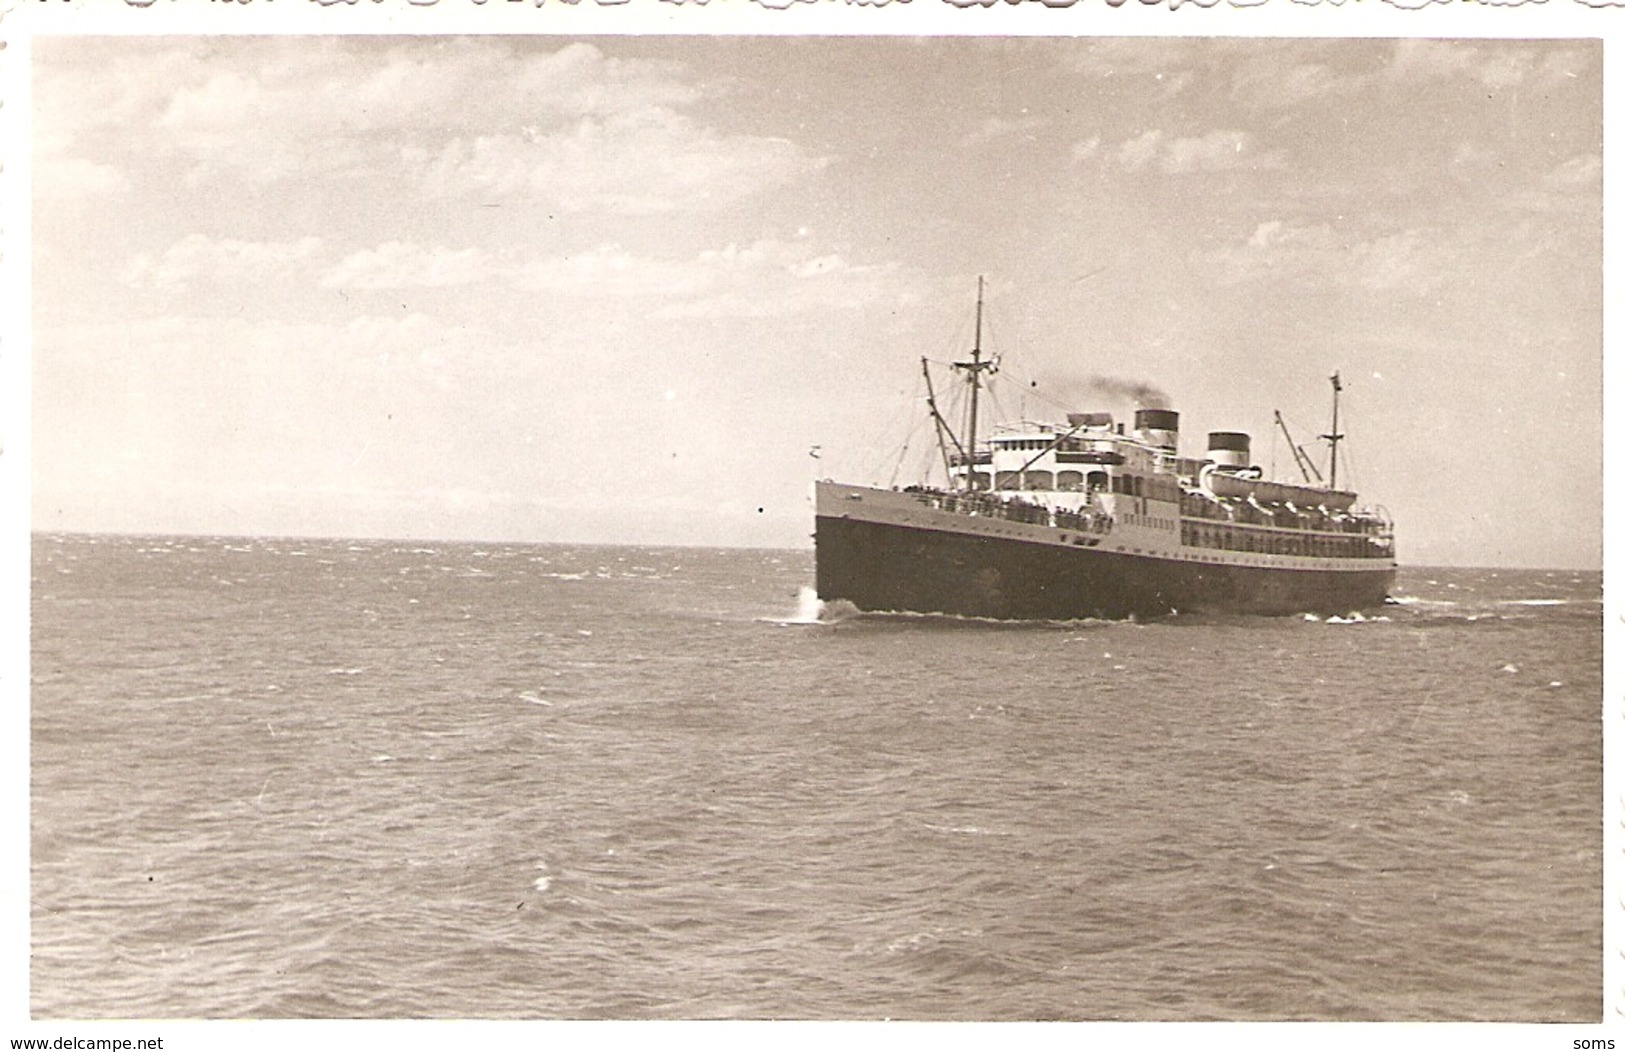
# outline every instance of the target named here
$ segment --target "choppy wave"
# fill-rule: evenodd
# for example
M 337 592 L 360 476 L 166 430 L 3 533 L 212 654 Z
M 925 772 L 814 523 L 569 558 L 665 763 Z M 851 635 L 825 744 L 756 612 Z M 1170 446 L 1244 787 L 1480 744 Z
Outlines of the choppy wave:
M 1089 1019 L 1599 1019 L 1601 1011 L 1601 640 L 1597 577 L 1402 571 L 1398 602 L 1360 620 L 1183 616 L 1140 624 L 873 619 L 813 608 L 806 553 L 338 542 L 281 543 L 55 538 L 36 543 L 32 647 L 31 1010 L 46 1019 L 307 1016 L 508 1018 Z
M 1453 600 L 1430 599 L 1409 595 L 1393 595 L 1388 598 L 1387 603 L 1393 605 L 1425 607 L 1452 607 L 1459 604 Z

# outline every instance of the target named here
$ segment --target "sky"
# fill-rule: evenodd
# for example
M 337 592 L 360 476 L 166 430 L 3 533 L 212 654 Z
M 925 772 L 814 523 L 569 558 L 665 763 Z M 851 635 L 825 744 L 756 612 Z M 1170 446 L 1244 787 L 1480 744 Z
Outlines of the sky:
M 1277 409 L 1324 471 L 1332 372 L 1342 375 L 1340 479 L 1395 518 L 1404 564 L 1600 568 L 1602 528 L 1601 46 L 1597 41 L 848 37 L 37 37 L 33 42 L 32 528 L 56 530 L 808 547 L 814 477 L 888 485 L 914 482 L 935 456 L 919 363 L 963 358 L 971 342 L 978 277 L 986 276 L 985 346 L 1001 358 L 990 418 L 1061 419 L 1066 411 L 1133 411 L 1121 387 L 1152 387 L 1182 414 L 1182 453 L 1199 456 L 1208 430 L 1250 432 L 1257 463 L 1288 479 L 1297 472 L 1272 422 Z

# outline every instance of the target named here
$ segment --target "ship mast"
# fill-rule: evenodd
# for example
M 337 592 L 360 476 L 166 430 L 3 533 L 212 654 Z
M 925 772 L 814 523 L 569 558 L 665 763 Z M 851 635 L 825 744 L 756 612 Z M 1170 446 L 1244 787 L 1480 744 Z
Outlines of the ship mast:
M 982 360 L 981 336 L 984 296 L 983 298 L 984 279 L 979 275 L 976 311 L 976 323 L 972 357 L 970 361 L 953 362 L 954 368 L 966 371 L 971 389 L 966 448 L 967 471 L 965 477 L 965 488 L 974 490 L 976 474 L 976 435 L 979 391 L 981 386 L 981 373 L 993 367 L 993 362 Z
M 952 482 L 952 463 L 945 438 L 951 441 L 962 456 L 964 451 L 955 435 L 945 421 L 937 407 L 927 359 L 922 356 L 921 363 L 927 391 L 927 404 L 936 428 L 938 446 L 950 486 Z
M 1276 422 L 1286 439 L 1289 449 L 1293 456 L 1306 483 L 1318 482 L 1322 481 L 1318 470 L 1305 454 L 1301 447 L 1295 444 L 1286 424 L 1279 411 L 1275 409 L 1274 416 Z M 1313 471 L 1314 479 L 1310 478 Z
M 1338 432 L 1338 418 L 1339 396 L 1342 389 L 1339 373 L 1335 372 L 1330 378 L 1333 390 L 1332 425 L 1330 434 L 1326 434 L 1319 436 L 1329 441 L 1331 446 L 1329 487 L 1335 491 L 1337 485 L 1337 445 L 1345 436 Z

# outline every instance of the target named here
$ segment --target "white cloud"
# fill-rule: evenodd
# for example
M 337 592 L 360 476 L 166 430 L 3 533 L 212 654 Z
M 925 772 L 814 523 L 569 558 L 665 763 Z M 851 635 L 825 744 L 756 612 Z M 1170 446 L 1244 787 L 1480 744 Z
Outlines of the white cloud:
M 1342 99 L 1355 101 L 1383 88 L 1403 94 L 1426 92 L 1448 81 L 1479 86 L 1494 92 L 1525 86 L 1551 86 L 1594 70 L 1598 48 L 1589 42 L 1556 48 L 1546 41 L 1475 41 L 1408 39 L 1391 42 L 1282 40 L 1269 42 L 1252 40 L 1114 38 L 1084 42 L 1066 56 L 1065 66 L 1100 82 L 1119 83 L 1121 94 L 1152 105 L 1174 99 L 1229 97 L 1249 109 L 1279 113 L 1309 102 Z M 1434 0 L 1403 0 L 1410 6 L 1426 6 Z
M 1075 144 L 1072 150 L 1071 156 L 1074 163 L 1089 160 L 1098 154 L 1101 144 L 1101 139 L 1098 135 Z
M 1127 171 L 1137 171 L 1153 161 L 1156 155 L 1164 133 L 1159 130 L 1150 130 L 1136 138 L 1123 143 L 1117 148 L 1117 157 L 1120 164 Z
M 1395 40 L 1385 72 L 1389 81 L 1394 83 L 1405 82 L 1420 84 L 1432 80 L 1470 73 L 1474 65 L 1477 49 L 1461 42 L 1414 38 Z
M 806 246 L 764 239 L 746 247 L 731 245 L 722 250 L 704 253 L 691 265 L 708 276 L 709 291 L 703 296 L 670 303 L 655 311 L 655 318 L 742 317 L 773 317 L 812 311 L 850 311 L 889 302 L 903 304 L 913 301 L 914 294 L 896 264 L 854 264 L 838 254 L 810 255 Z
M 1250 133 L 1234 130 L 1216 130 L 1200 136 L 1169 138 L 1160 130 L 1153 129 L 1122 143 L 1115 150 L 1116 160 L 1125 171 L 1134 172 L 1153 166 L 1167 174 L 1174 175 L 1235 170 L 1279 169 L 1285 165 L 1285 154 L 1278 150 L 1258 150 Z
M 1221 42 L 1191 38 L 1168 38 L 1152 40 L 1144 38 L 1107 37 L 1081 41 L 1078 49 L 1068 53 L 1065 63 L 1070 71 L 1095 79 L 1121 79 L 1133 81 L 1136 94 L 1155 102 L 1165 102 L 1185 91 L 1196 79 L 1192 68 L 1202 65 L 1216 47 L 1224 47 Z
M 701 95 L 670 64 L 609 60 L 594 46 L 580 42 L 537 54 L 533 45 L 491 40 L 417 41 L 380 47 L 377 42 L 302 39 L 289 42 L 234 42 L 220 55 L 197 59 L 158 87 L 165 89 L 156 126 L 166 133 L 167 146 L 196 160 L 195 178 L 229 173 L 265 180 L 295 173 L 359 172 L 388 159 L 401 139 L 435 142 L 459 132 L 492 132 L 513 127 L 519 121 L 542 125 L 589 116 L 599 117 L 694 103 Z
M 1017 135 L 1029 136 L 1047 126 L 1049 122 L 1047 118 L 1036 116 L 1024 116 L 1009 118 L 996 115 L 987 118 L 976 128 L 962 138 L 961 146 L 970 147 Z
M 788 265 L 789 273 L 798 278 L 805 278 L 816 277 L 820 275 L 835 273 L 850 269 L 845 262 L 839 255 L 832 254 L 815 258 L 801 263 Z
M 858 264 L 804 242 L 767 239 L 744 245 L 732 244 L 680 260 L 637 255 L 617 245 L 603 245 L 590 252 L 529 263 L 513 269 L 510 280 L 522 287 L 582 298 L 649 297 L 652 318 L 661 319 L 708 317 L 756 317 L 781 316 L 811 310 L 850 310 L 889 300 L 905 303 L 912 295 L 896 264 Z
M 1254 148 L 1252 138 L 1248 133 L 1231 130 L 1217 130 L 1202 136 L 1177 139 L 1164 144 L 1161 163 L 1163 170 L 1171 174 L 1227 170 L 1276 168 L 1284 166 L 1284 155 L 1279 151 L 1260 152 Z
M 538 260 L 518 266 L 508 272 L 509 279 L 522 288 L 584 298 L 639 296 L 689 296 L 699 294 L 709 287 L 709 278 L 687 261 L 662 260 L 635 255 L 617 244 L 605 244 L 589 251 Z
M 1382 292 L 1407 290 L 1420 295 L 1430 295 L 1443 285 L 1448 274 L 1445 254 L 1440 250 L 1438 232 L 1410 229 L 1353 245 L 1347 279 L 1368 290 Z
M 1247 242 L 1247 247 L 1251 249 L 1265 249 L 1281 238 L 1284 227 L 1284 223 L 1278 219 L 1259 224 Z
M 493 273 L 491 261 L 478 249 L 453 250 L 441 247 L 431 249 L 402 241 L 391 241 L 374 248 L 353 253 L 321 275 L 320 283 L 323 287 L 377 289 L 411 287 L 437 287 L 475 283 L 490 279 Z
M 173 290 L 184 289 L 201 282 L 230 284 L 237 283 L 254 283 L 296 276 L 307 271 L 322 250 L 321 238 L 312 236 L 292 241 L 248 241 L 232 239 L 215 239 L 195 233 L 172 245 L 160 255 L 142 254 L 131 259 L 123 274 L 124 283 L 135 287 Z
M 1587 217 L 1588 224 L 1600 218 L 1599 210 L 1602 204 L 1602 160 L 1598 154 L 1585 152 L 1539 174 L 1538 183 L 1507 197 L 1508 202 L 1522 209 L 1552 216 L 1563 214 Z
M 121 150 L 175 166 L 192 186 L 224 181 L 258 184 L 317 178 L 363 179 L 387 190 L 398 179 L 416 180 L 429 195 L 520 195 L 569 211 L 648 213 L 726 206 L 757 190 L 773 187 L 825 164 L 786 140 L 718 131 L 698 115 L 697 107 L 730 91 L 725 78 L 697 76 L 680 62 L 609 58 L 589 43 L 554 46 L 548 38 L 436 40 L 428 37 L 407 41 L 360 38 L 234 38 L 128 41 L 115 48 L 91 47 L 81 53 L 43 48 L 42 106 L 35 134 L 42 158 L 105 164 Z
M 1268 110 L 1288 109 L 1310 101 L 1337 95 L 1348 96 L 1363 89 L 1369 78 L 1365 73 L 1341 72 L 1322 62 L 1298 62 L 1283 66 L 1279 56 L 1272 55 L 1240 63 L 1232 85 L 1232 93 L 1237 100 L 1254 108 Z
M 1497 154 L 1478 143 L 1473 141 L 1461 141 L 1456 146 L 1449 161 L 1448 169 L 1453 176 L 1463 181 L 1476 181 L 1484 178 L 1493 168 L 1504 166 L 1504 161 L 1499 158 Z
M 1402 39 L 1395 42 L 1384 76 L 1392 86 L 1423 91 L 1429 82 L 1457 78 L 1475 81 L 1492 92 L 1528 85 L 1551 85 L 1577 76 L 1593 64 L 1589 45 L 1552 50 L 1538 42 L 1494 42 L 1486 43 L 1421 39 Z
M 141 254 L 126 264 L 124 281 L 133 287 L 178 291 L 201 286 L 305 280 L 326 288 L 371 290 L 493 284 L 580 300 L 643 300 L 642 312 L 657 317 L 737 316 L 760 317 L 814 309 L 850 310 L 882 300 L 908 298 L 896 264 L 859 264 L 806 238 L 735 243 L 680 259 L 639 254 L 613 242 L 562 255 L 525 259 L 468 248 L 458 249 L 395 241 L 351 252 L 336 263 L 323 261 L 322 240 L 312 237 L 290 242 L 218 240 L 192 234 L 158 255 Z
M 1406 291 L 1419 296 L 1431 295 L 1441 288 L 1450 272 L 1451 251 L 1440 231 L 1412 228 L 1361 240 L 1329 224 L 1294 225 L 1278 219 L 1258 224 L 1245 242 L 1198 256 L 1223 284 L 1239 284 L 1261 281 L 1384 292 Z
M 1543 185 L 1550 189 L 1571 192 L 1597 191 L 1600 187 L 1602 164 L 1600 156 L 1588 153 L 1570 159 L 1549 172 L 1543 177 Z
M 720 208 L 824 166 L 825 160 L 810 157 L 788 140 L 754 136 L 722 136 L 678 114 L 657 109 L 603 119 L 585 118 L 550 135 L 527 128 L 521 133 L 454 139 L 435 152 L 412 147 L 402 155 L 430 197 L 476 195 L 484 199 L 517 198 L 541 203 L 565 213 L 592 212 L 643 214 Z
M 34 192 L 41 197 L 66 203 L 121 195 L 129 189 L 129 179 L 118 167 L 79 158 L 63 157 L 44 154 L 37 159 L 33 175 Z

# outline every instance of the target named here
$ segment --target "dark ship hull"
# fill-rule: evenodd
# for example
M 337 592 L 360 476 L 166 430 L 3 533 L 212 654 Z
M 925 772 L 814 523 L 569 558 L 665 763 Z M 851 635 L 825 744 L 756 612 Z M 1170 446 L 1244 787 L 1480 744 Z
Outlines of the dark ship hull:
M 825 603 L 844 600 L 864 612 L 914 612 L 1015 620 L 1044 620 L 1154 618 L 1176 613 L 1213 612 L 1277 615 L 1309 613 L 1341 615 L 1382 606 L 1393 580 L 1394 569 L 1328 570 L 1216 564 L 1078 548 L 849 519 L 819 517 L 816 521 L 816 587 Z
M 863 612 L 903 612 L 1014 620 L 1147 619 L 1178 613 L 1304 614 L 1345 615 L 1382 606 L 1396 571 L 1390 559 L 1321 557 L 1198 549 L 1183 545 L 1171 531 L 1130 523 L 1117 528 L 1061 528 L 1050 522 L 1022 522 L 981 510 L 973 515 L 929 495 L 821 482 L 818 486 L 815 542 L 817 594 L 826 605 L 842 601 Z

